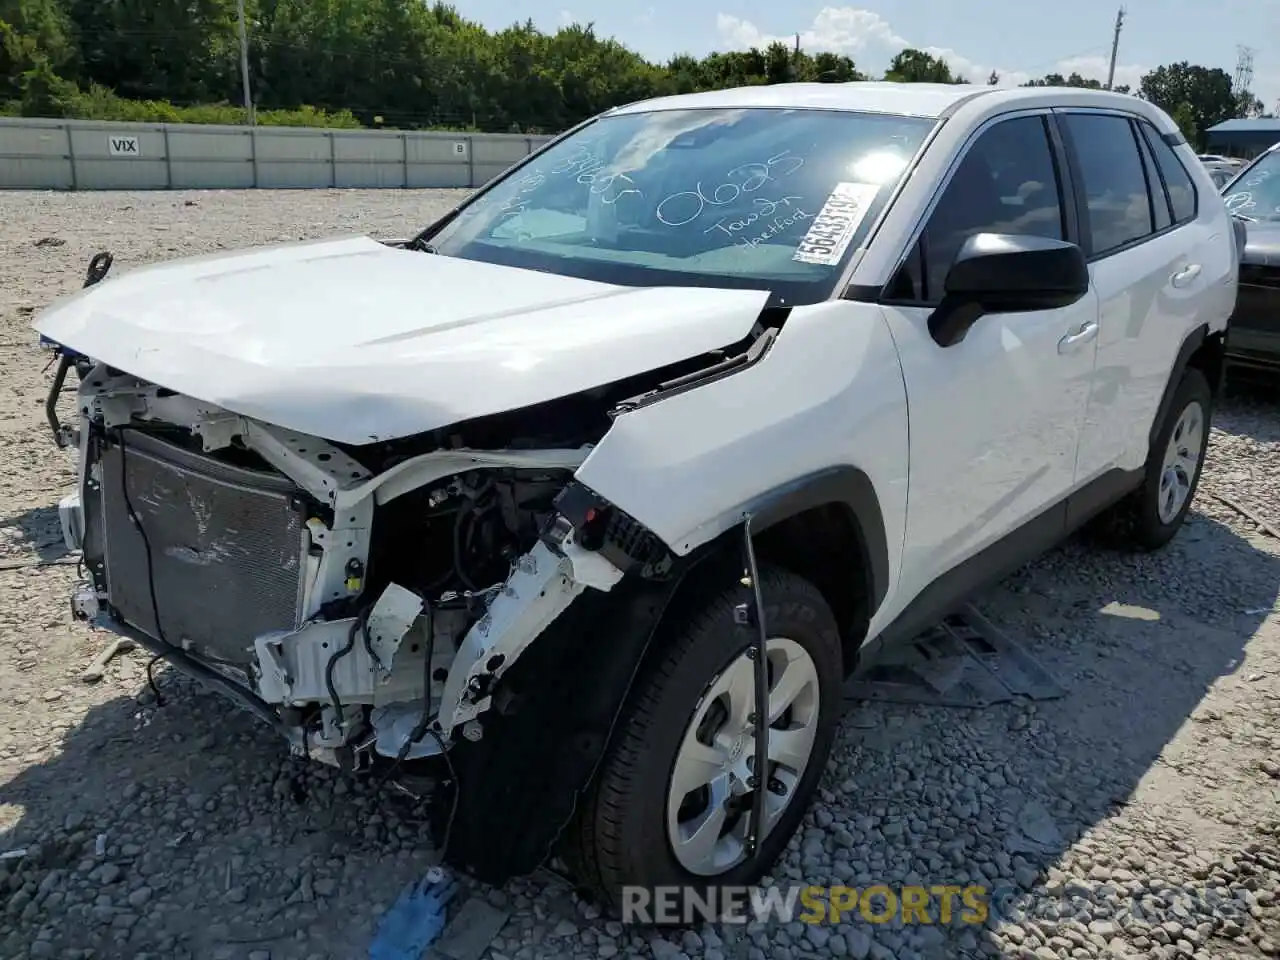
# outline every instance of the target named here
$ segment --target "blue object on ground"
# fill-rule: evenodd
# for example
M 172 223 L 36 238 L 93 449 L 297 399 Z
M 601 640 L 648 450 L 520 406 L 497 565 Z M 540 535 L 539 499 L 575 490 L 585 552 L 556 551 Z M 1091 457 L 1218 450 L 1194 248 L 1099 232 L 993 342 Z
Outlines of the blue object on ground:
M 82 354 L 68 348 L 43 335 L 39 335 L 39 347 L 53 352 L 59 356 L 66 356 L 73 360 L 80 358 Z
M 395 904 L 384 914 L 369 950 L 369 960 L 420 960 L 426 950 L 441 934 L 444 928 L 446 908 L 458 890 L 458 883 L 452 875 L 434 866 L 421 880 L 407 886 Z

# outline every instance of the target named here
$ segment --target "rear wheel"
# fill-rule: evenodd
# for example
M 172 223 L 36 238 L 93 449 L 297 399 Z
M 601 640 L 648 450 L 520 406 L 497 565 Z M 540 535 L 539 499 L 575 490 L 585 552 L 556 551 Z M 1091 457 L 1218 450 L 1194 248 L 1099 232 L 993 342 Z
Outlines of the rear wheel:
M 1167 544 L 1183 524 L 1195 496 L 1206 455 L 1212 404 L 1212 392 L 1204 374 L 1196 368 L 1188 368 L 1183 374 L 1148 457 L 1141 486 L 1113 509 L 1106 518 L 1108 533 L 1121 545 L 1143 550 L 1154 550 Z
M 741 599 L 740 589 L 727 589 L 662 640 L 624 710 L 617 736 L 579 816 L 570 857 L 576 874 L 616 912 L 621 906 L 622 887 L 679 885 L 701 889 L 721 885 L 748 885 L 759 879 L 786 846 L 810 803 L 826 763 L 841 710 L 841 646 L 834 616 L 815 586 L 786 571 L 768 570 L 761 576 L 768 639 L 769 713 L 764 834 L 757 857 L 746 858 L 745 838 L 754 791 L 754 663 L 749 632 L 734 623 L 733 608 Z

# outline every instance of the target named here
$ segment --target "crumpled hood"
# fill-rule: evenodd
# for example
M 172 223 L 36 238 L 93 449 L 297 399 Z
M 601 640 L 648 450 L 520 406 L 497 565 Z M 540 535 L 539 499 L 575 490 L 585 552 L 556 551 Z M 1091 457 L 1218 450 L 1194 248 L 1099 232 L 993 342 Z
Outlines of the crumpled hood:
M 1245 223 L 1247 240 L 1242 260 L 1243 264 L 1262 266 L 1280 266 L 1280 221 L 1255 221 Z
M 661 287 L 625 287 L 393 248 L 366 237 L 273 246 L 164 263 L 114 276 L 51 306 L 34 322 L 38 332 L 57 343 L 163 387 L 276 425 L 341 442 L 362 443 L 406 436 L 576 393 L 729 345 L 747 336 L 769 297 L 765 291 Z

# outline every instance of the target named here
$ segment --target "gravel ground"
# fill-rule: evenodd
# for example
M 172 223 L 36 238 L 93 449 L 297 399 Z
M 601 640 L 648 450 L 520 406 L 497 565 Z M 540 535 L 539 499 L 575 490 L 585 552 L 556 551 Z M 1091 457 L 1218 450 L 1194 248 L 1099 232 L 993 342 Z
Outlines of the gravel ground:
M 870 925 L 855 916 L 837 926 L 706 927 L 661 937 L 605 922 L 550 878 L 469 892 L 511 913 L 489 956 L 496 958 L 649 956 L 666 958 L 933 957 L 1257 957 L 1280 954 L 1280 543 L 1210 494 L 1224 494 L 1280 526 L 1280 410 L 1274 398 L 1232 398 L 1221 407 L 1196 513 L 1168 550 L 1136 559 L 1070 543 L 984 596 L 981 608 L 1044 661 L 1070 690 L 1060 701 L 969 710 L 881 705 L 860 707 L 847 718 L 816 809 L 774 874 L 779 882 L 978 884 L 1021 892 L 985 924 L 965 927 Z M 421 812 L 400 796 L 289 760 L 275 737 L 192 683 L 160 670 L 161 706 L 148 692 L 142 655 L 118 657 L 97 685 L 79 679 L 105 639 L 69 621 L 66 598 L 75 568 L 65 565 L 54 503 L 73 483 L 73 459 L 53 449 L 41 415 L 49 375 L 28 326 L 31 311 L 76 288 L 92 253 L 110 248 L 121 272 L 133 264 L 253 243 L 345 232 L 404 235 L 455 200 L 449 191 L 57 194 L 0 193 L 0 781 L 0 852 L 26 846 L 22 859 L 0 860 L 0 958 L 352 958 L 365 955 L 377 915 L 426 864 Z

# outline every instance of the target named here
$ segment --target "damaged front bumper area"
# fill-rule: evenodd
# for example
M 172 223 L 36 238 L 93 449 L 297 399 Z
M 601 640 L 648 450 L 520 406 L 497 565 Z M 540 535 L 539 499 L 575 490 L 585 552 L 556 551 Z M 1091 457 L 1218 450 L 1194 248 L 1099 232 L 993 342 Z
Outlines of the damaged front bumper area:
M 440 447 L 373 463 L 355 451 L 240 416 L 81 359 L 77 430 L 54 424 L 55 435 L 79 446 L 79 491 L 59 505 L 67 546 L 81 551 L 86 579 L 77 586 L 71 604 L 74 616 L 124 635 L 231 699 L 279 731 L 295 753 L 350 770 L 437 754 L 483 733 L 477 717 L 491 707 L 498 682 L 542 632 L 586 590 L 609 591 L 624 576 L 617 555 L 582 542 L 579 532 L 554 506 L 591 447 L 480 449 Z M 483 553 L 490 559 L 464 572 L 464 560 Z

